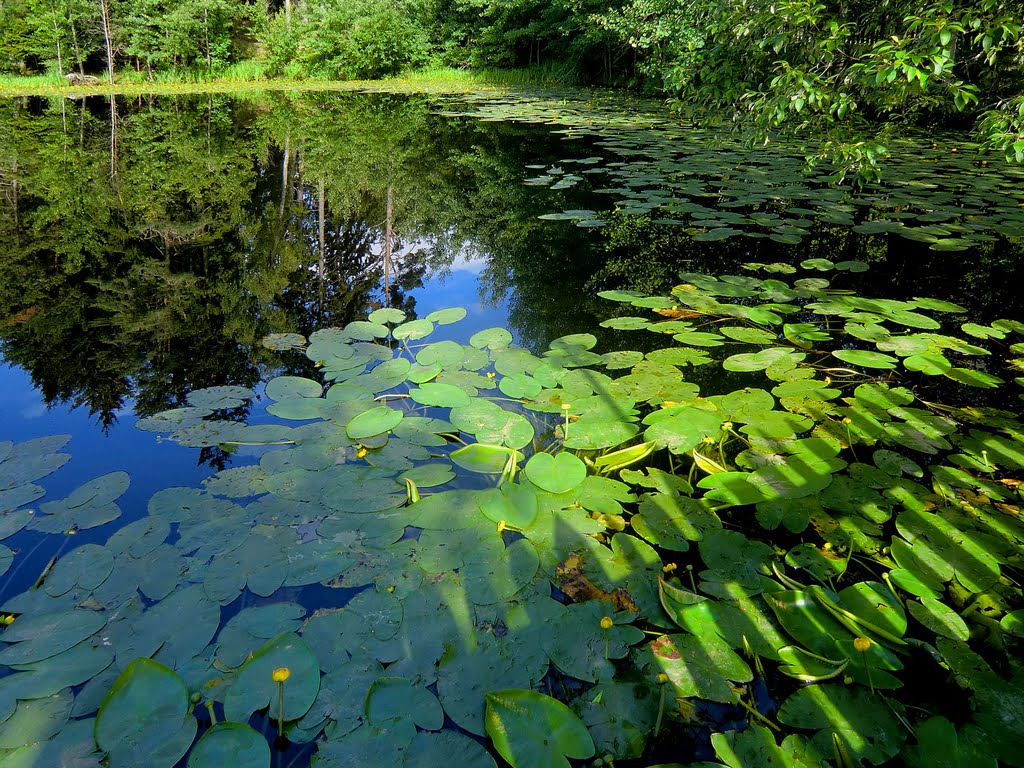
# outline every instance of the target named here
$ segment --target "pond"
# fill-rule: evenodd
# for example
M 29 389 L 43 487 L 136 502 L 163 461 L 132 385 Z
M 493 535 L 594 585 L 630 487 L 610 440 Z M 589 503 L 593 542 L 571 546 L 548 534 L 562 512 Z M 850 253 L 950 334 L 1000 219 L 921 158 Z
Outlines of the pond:
M 61 765 L 243 766 L 466 765 L 664 764 L 929 765 L 957 748 L 964 765 L 1022 765 L 1014 740 L 1024 727 L 1021 472 L 1020 384 L 1024 383 L 1024 175 L 953 134 L 895 142 L 886 183 L 858 191 L 804 162 L 815 146 L 777 138 L 752 149 L 721 126 L 683 123 L 652 103 L 602 92 L 544 90 L 451 97 L 367 92 L 0 102 L 0 394 L 6 405 L 0 444 L 0 612 L 0 766 Z

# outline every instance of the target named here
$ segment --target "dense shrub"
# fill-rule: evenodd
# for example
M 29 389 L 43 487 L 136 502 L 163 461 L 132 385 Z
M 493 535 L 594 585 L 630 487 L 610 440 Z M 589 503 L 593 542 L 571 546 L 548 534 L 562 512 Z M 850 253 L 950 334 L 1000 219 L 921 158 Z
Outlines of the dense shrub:
M 287 30 L 283 14 L 279 14 L 268 26 L 265 39 L 270 65 L 275 72 L 285 71 L 292 62 L 302 74 L 347 79 L 375 78 L 396 74 L 425 62 L 427 54 L 426 36 L 405 5 L 387 0 L 330 0 L 314 5 L 299 6 L 293 13 L 291 32 Z

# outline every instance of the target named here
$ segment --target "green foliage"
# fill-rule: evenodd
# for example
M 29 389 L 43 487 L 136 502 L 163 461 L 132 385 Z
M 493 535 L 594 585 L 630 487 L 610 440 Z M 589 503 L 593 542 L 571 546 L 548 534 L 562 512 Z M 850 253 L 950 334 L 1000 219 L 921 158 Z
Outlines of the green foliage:
M 763 136 L 780 127 L 823 132 L 826 138 L 816 156 L 836 160 L 845 172 L 862 179 L 874 178 L 885 153 L 885 130 L 879 134 L 876 121 L 933 123 L 962 112 L 976 118 L 987 101 L 1015 96 L 1020 89 L 1022 58 L 1021 20 L 1024 10 L 1019 2 L 1004 3 L 988 0 L 960 3 L 935 0 L 926 4 L 855 2 L 836 7 L 806 0 L 767 3 L 756 0 L 746 3 L 700 6 L 706 10 L 699 23 L 703 46 L 697 60 L 679 57 L 665 67 L 665 84 L 681 104 L 731 108 Z M 1006 118 L 1015 108 L 1006 104 L 979 124 L 980 132 L 1001 148 L 1013 147 Z
M 302 75 L 346 79 L 367 79 L 394 75 L 426 62 L 427 42 L 424 33 L 414 20 L 408 3 L 391 0 L 332 0 L 332 2 L 304 6 L 301 13 L 293 15 L 290 31 L 283 13 L 278 14 L 269 24 L 266 41 L 272 66 L 277 72 L 291 72 L 293 67 Z

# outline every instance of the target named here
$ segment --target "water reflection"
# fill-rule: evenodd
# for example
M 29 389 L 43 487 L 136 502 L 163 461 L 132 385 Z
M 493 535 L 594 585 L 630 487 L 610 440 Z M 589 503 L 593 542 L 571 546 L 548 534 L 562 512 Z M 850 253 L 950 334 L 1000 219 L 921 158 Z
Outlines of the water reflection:
M 320 327 L 344 324 L 376 306 L 392 305 L 415 315 L 414 290 L 428 271 L 443 270 L 458 255 L 479 254 L 489 247 L 473 233 L 482 221 L 495 231 L 514 216 L 534 230 L 544 202 L 536 198 L 530 207 L 502 190 L 516 190 L 526 151 L 544 154 L 525 129 L 432 119 L 425 99 L 315 95 L 292 101 L 283 98 L 247 103 L 216 97 L 193 100 L 151 99 L 119 104 L 115 114 L 95 100 L 68 102 L 13 101 L 0 106 L 6 141 L 0 166 L 3 201 L 0 214 L 0 334 L 4 359 L 28 370 L 48 405 L 63 402 L 86 407 L 108 426 L 129 397 L 141 416 L 179 404 L 190 389 L 224 383 L 255 385 L 264 365 L 278 365 L 259 346 L 267 332 L 309 332 Z
M 130 400 L 141 416 L 179 405 L 189 390 L 226 383 L 251 386 L 280 361 L 260 346 L 263 335 L 345 324 L 377 306 L 399 306 L 412 318 L 425 281 L 464 263 L 480 264 L 479 290 L 486 302 L 508 301 L 508 323 L 526 347 L 543 348 L 557 335 L 595 330 L 595 319 L 611 309 L 593 294 L 606 286 L 658 292 L 674 282 L 679 271 L 738 271 L 746 261 L 861 260 L 874 265 L 858 287 L 867 294 L 952 296 L 984 318 L 1024 316 L 1019 295 L 1022 238 L 998 234 L 965 253 L 942 253 L 893 235 L 857 235 L 847 226 L 818 223 L 798 246 L 744 237 L 718 242 L 695 242 L 679 227 L 656 223 L 654 216 L 626 212 L 582 183 L 563 189 L 523 185 L 528 165 L 550 165 L 567 156 L 586 157 L 602 151 L 598 138 L 584 136 L 568 141 L 544 127 L 437 115 L 441 104 L 426 97 L 309 93 L 296 96 L 149 98 L 118 102 L 21 99 L 0 103 L 0 250 L 0 350 L 5 360 L 27 369 L 47 404 L 65 403 L 86 408 L 108 427 Z M 590 230 L 536 216 L 573 207 L 599 209 L 608 226 Z M 622 341 L 605 328 L 601 345 L 635 346 L 643 340 Z M 470 297 L 452 294 L 446 304 L 468 304 Z

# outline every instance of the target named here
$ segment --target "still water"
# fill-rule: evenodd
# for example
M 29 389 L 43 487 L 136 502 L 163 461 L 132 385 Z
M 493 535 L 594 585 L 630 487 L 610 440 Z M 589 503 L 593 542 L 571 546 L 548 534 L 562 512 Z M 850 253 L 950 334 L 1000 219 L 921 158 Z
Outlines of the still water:
M 448 334 L 459 343 L 486 327 L 507 326 L 519 344 L 538 351 L 564 334 L 593 332 L 604 349 L 630 349 L 622 332 L 597 326 L 612 310 L 596 291 L 612 288 L 658 293 L 677 283 L 679 270 L 738 273 L 744 263 L 795 264 L 812 258 L 871 265 L 868 272 L 849 275 L 849 286 L 884 297 L 935 296 L 960 302 L 979 320 L 1024 319 L 1021 286 L 1024 187 L 1020 173 L 990 164 L 959 136 L 901 145 L 887 185 L 858 192 L 802 167 L 809 147 L 791 145 L 750 150 L 717 128 L 682 124 L 648 104 L 578 93 L 452 98 L 379 94 L 300 94 L 233 99 L 226 96 L 71 101 L 24 99 L 0 103 L 0 390 L 4 416 L 0 439 L 17 443 L 55 433 L 69 433 L 72 461 L 44 482 L 48 499 L 63 497 L 88 479 L 123 469 L 132 482 L 119 501 L 125 523 L 141 518 L 152 495 L 167 486 L 195 486 L 215 472 L 256 462 L 263 449 L 186 448 L 134 428 L 137 419 L 185 405 L 189 391 L 224 385 L 260 388 L 273 375 L 317 376 L 312 362 L 274 353 L 261 344 L 264 336 L 342 326 L 381 306 L 401 309 L 410 320 L 453 305 L 466 308 L 469 316 Z M 67 545 L 24 531 L 5 542 L 19 554 L 0 584 L 0 600 L 25 591 Z M 255 424 L 270 420 L 259 400 L 234 415 Z M 110 525 L 77 532 L 78 542 L 105 542 Z
M 815 257 L 866 261 L 872 269 L 856 286 L 877 296 L 953 296 L 981 320 L 1021 316 L 1021 238 L 1024 228 L 1024 178 L 955 136 L 906 144 L 886 169 L 891 182 L 859 194 L 803 167 L 804 146 L 749 148 L 722 130 L 682 124 L 649 103 L 584 93 L 538 93 L 517 98 L 310 93 L 234 99 L 224 96 L 103 100 L 18 99 L 0 104 L 0 254 L 0 384 L 6 440 L 69 432 L 75 457 L 52 492 L 70 489 L 90 476 L 130 464 L 139 504 L 171 478 L 191 483 L 233 457 L 180 452 L 132 429 L 134 419 L 180 405 L 189 390 L 223 384 L 253 386 L 281 363 L 259 343 L 266 334 L 340 326 L 379 306 L 398 306 L 414 318 L 444 306 L 464 306 L 470 314 L 460 333 L 503 325 L 527 348 L 540 349 L 563 334 L 595 330 L 608 345 L 618 341 L 613 331 L 595 328 L 610 306 L 593 295 L 602 288 L 625 288 L 657 293 L 674 283 L 679 270 L 736 271 L 744 262 L 791 263 Z M 385 271 L 384 242 L 390 230 L 393 244 Z

